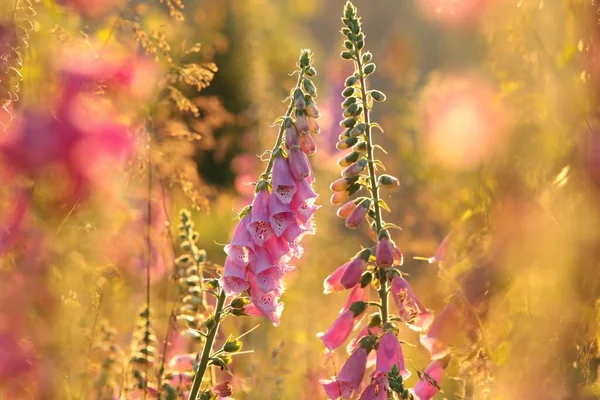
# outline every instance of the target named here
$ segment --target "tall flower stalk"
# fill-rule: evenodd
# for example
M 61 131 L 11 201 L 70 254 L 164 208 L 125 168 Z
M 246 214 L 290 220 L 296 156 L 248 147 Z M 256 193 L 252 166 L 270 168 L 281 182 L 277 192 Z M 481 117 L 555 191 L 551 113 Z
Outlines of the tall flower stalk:
M 202 333 L 205 341 L 188 399 L 193 400 L 210 398 L 212 392 L 201 388 L 207 368 L 211 364 L 226 369 L 232 358 L 228 356 L 228 341 L 220 351 L 212 352 L 220 322 L 229 315 L 262 315 L 268 317 L 277 326 L 283 309 L 283 304 L 279 300 L 283 292 L 282 276 L 294 268 L 289 264 L 293 258 L 300 258 L 303 252 L 300 242 L 304 235 L 314 233 L 312 216 L 318 207 L 315 203 L 317 195 L 312 188 L 314 179 L 308 157 L 316 151 L 316 145 L 311 135 L 319 133 L 318 119 L 319 112 L 314 101 L 317 92 L 311 78 L 316 72 L 312 65 L 310 50 L 302 50 L 297 72 L 297 82 L 291 93 L 286 113 L 275 121 L 280 125 L 273 149 L 267 152 L 268 157 L 267 166 L 258 179 L 252 204 L 243 209 L 238 216 L 239 220 L 230 244 L 224 248 L 227 255 L 221 279 L 211 281 L 217 301 L 213 314 L 205 321 L 206 331 Z M 237 352 L 241 344 L 237 339 L 231 344 Z
M 376 157 L 375 149 L 384 150 L 374 142 L 375 129 L 384 132 L 377 123 L 373 122 L 370 114 L 374 103 L 385 101 L 385 96 L 380 90 L 368 89 L 368 78 L 376 69 L 372 54 L 365 50 L 365 38 L 355 6 L 348 1 L 344 8 L 342 33 L 345 37 L 342 59 L 353 62 L 354 73 L 347 78 L 343 92 L 343 119 L 339 124 L 346 130 L 340 135 L 337 149 L 351 151 L 338 161 L 344 169 L 341 177 L 331 184 L 331 203 L 340 205 L 337 214 L 344 219 L 347 227 L 353 230 L 366 220 L 375 243 L 362 249 L 325 279 L 325 294 L 350 288 L 349 298 L 333 325 L 319 336 L 329 351 L 335 350 L 347 340 L 369 307 L 377 310 L 368 317 L 368 323 L 347 346 L 349 357 L 336 376 L 320 382 L 330 399 L 349 398 L 360 392 L 367 365 L 367 359 L 371 351 L 376 351 L 376 366 L 359 399 L 415 398 L 428 399 L 438 390 L 437 381 L 442 379 L 438 360 L 422 374 L 422 379 L 411 391 L 404 387 L 404 381 L 410 374 L 405 367 L 396 322 L 406 323 L 413 330 L 422 332 L 427 330 L 433 317 L 417 298 L 400 270 L 403 262 L 402 253 L 392 238 L 391 230 L 398 227 L 383 220 L 382 210 L 390 211 L 389 207 L 380 197 L 380 188 L 391 189 L 399 186 L 399 179 L 387 174 L 377 174 L 385 166 Z M 397 307 L 397 314 L 393 314 L 388 301 L 390 293 Z M 368 301 L 371 287 L 378 293 L 378 301 Z

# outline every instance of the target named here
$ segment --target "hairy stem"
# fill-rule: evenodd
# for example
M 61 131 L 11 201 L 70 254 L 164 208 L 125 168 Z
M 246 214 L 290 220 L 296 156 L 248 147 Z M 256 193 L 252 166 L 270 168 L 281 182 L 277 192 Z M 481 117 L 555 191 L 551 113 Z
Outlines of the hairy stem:
M 383 223 L 381 213 L 381 208 L 379 202 L 379 188 L 377 184 L 377 177 L 375 169 L 374 147 L 373 145 L 372 132 L 370 120 L 370 113 L 367 102 L 367 93 L 366 80 L 363 72 L 361 56 L 361 52 L 357 51 L 356 62 L 358 67 L 361 95 L 363 102 L 363 114 L 366 126 L 365 132 L 366 140 L 368 166 L 370 185 L 370 190 L 374 205 L 376 232 L 377 238 L 383 227 Z M 386 277 L 384 271 L 380 269 L 379 272 L 380 290 L 378 291 L 381 301 L 381 315 L 382 323 L 388 322 L 388 287 Z
M 218 298 L 214 314 L 214 325 L 210 330 L 206 339 L 203 349 L 200 362 L 196 371 L 194 379 L 188 400 L 197 400 L 199 393 L 200 387 L 210 359 L 214 342 L 219 326 L 226 297 L 224 289 L 223 291 L 222 289 Z

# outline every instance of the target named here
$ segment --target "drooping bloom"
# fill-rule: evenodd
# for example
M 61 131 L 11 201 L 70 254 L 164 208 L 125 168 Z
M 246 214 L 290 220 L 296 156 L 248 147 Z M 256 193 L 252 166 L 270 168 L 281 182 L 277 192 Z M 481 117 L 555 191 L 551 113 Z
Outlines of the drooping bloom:
M 395 275 L 392 280 L 391 291 L 394 300 L 398 308 L 399 315 L 408 326 L 410 328 L 418 332 L 427 331 L 433 320 L 433 314 L 427 309 L 423 305 L 415 295 L 407 281 L 399 275 Z
M 285 159 L 281 153 L 274 156 L 275 158 L 272 175 L 272 181 L 273 193 L 282 203 L 288 204 L 291 202 L 292 198 L 296 191 L 296 185 L 289 166 L 287 157 Z
M 370 207 L 371 203 L 371 199 L 366 199 L 361 202 L 350 214 L 346 220 L 346 226 L 349 228 L 355 228 L 359 226 L 359 225 L 364 219 Z
M 425 370 L 420 380 L 415 385 L 412 391 L 415 397 L 419 400 L 429 400 L 439 391 L 439 384 L 442 379 L 443 369 L 441 363 L 438 361 L 433 361 Z
M 380 233 L 376 249 L 376 258 L 377 264 L 381 267 L 388 267 L 394 264 L 395 255 L 394 251 L 396 247 L 394 242 L 391 240 L 387 231 L 385 229 Z
M 360 400 L 387 400 L 388 397 L 389 385 L 386 374 L 375 372 L 372 377 L 371 383 L 368 385 L 361 395 Z
M 348 310 L 340 314 L 331 326 L 326 332 L 318 333 L 317 335 L 323 342 L 326 348 L 330 350 L 334 350 L 342 345 L 347 339 L 354 328 L 355 322 L 355 312 Z
M 432 360 L 438 360 L 443 358 L 450 353 L 449 345 L 454 338 L 459 332 L 464 325 L 463 323 L 464 319 L 463 313 L 459 309 L 456 299 L 452 299 L 442 310 L 433 321 L 426 335 L 421 335 L 420 341 L 423 346 L 429 350 Z
M 270 221 L 269 217 L 268 208 L 270 194 L 266 188 L 264 188 L 256 193 L 252 204 L 252 208 L 250 212 L 250 219 L 251 221 L 247 228 L 254 242 L 257 246 L 261 246 L 273 235 L 273 231 L 270 225 Z
M 331 399 L 336 399 L 340 397 L 344 398 L 348 398 L 359 388 L 366 369 L 367 359 L 369 351 L 364 348 L 360 347 L 355 350 L 342 367 L 337 377 L 334 377 L 329 380 L 319 380 L 328 395 Z
M 306 155 L 299 147 L 294 147 L 288 150 L 288 156 L 289 166 L 292 174 L 294 178 L 298 180 L 306 178 L 310 176 L 311 172 L 310 165 Z
M 410 375 L 409 371 L 405 368 L 403 355 L 400 343 L 393 331 L 388 330 L 379 341 L 377 350 L 376 371 L 382 372 L 387 374 L 392 368 L 393 364 L 397 366 L 401 376 L 405 379 L 409 377 Z

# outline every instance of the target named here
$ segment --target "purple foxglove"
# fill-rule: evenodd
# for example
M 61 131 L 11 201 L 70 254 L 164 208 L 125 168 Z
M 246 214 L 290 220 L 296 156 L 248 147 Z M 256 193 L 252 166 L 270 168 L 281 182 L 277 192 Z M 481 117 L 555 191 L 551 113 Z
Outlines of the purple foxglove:
M 426 335 L 421 335 L 420 341 L 423 346 L 429 350 L 432 360 L 438 360 L 443 358 L 450 353 L 449 344 L 459 332 L 464 321 L 463 313 L 459 310 L 455 299 L 452 299 L 442 310 L 433 321 Z
M 248 212 L 238 223 L 237 227 L 234 231 L 231 243 L 231 246 L 240 246 L 249 249 L 254 249 L 255 244 L 249 231 L 248 226 L 251 221 L 251 216 Z
M 397 338 L 394 332 L 390 330 L 383 335 L 378 344 L 376 366 L 376 371 L 382 372 L 387 374 L 391 369 L 393 365 L 396 365 L 402 377 L 406 379 L 410 376 L 410 372 L 405 367 L 404 359 L 400 343 Z
M 270 194 L 266 188 L 258 191 L 255 195 L 250 213 L 250 218 L 251 222 L 248 225 L 247 229 L 256 245 L 262 246 L 273 234 L 269 221 L 269 212 L 268 207 Z
M 393 265 L 395 257 L 394 251 L 396 247 L 394 242 L 389 238 L 389 233 L 385 230 L 380 233 L 376 249 L 376 258 L 377 264 L 381 267 L 388 267 Z
M 337 210 L 337 215 L 340 217 L 345 219 L 349 217 L 352 213 L 358 206 L 354 200 L 351 200 L 346 203 Z
M 314 154 L 317 150 L 316 144 L 314 140 L 311 135 L 305 135 L 300 138 L 300 148 L 302 152 L 309 156 Z
M 365 217 L 370 207 L 371 203 L 371 199 L 365 199 L 360 203 L 358 207 L 356 207 L 348 217 L 345 223 L 347 227 L 353 229 L 359 226 Z
M 340 283 L 343 288 L 348 289 L 355 287 L 359 283 L 361 276 L 364 271 L 367 262 L 370 256 L 370 250 L 364 250 L 357 256 L 353 258 L 347 266 L 344 272 L 340 278 Z
M 441 363 L 438 361 L 433 361 L 425 370 L 420 380 L 415 385 L 411 391 L 417 400 L 430 400 L 438 391 L 440 381 L 441 383 L 443 371 Z
M 285 144 L 288 149 L 295 148 L 293 147 L 298 147 L 300 144 L 300 138 L 299 133 L 296 128 L 293 124 L 290 124 L 289 126 L 285 128 Z
M 258 248 L 251 259 L 249 268 L 252 273 L 257 285 L 258 289 L 263 292 L 270 292 L 274 290 L 282 290 L 280 279 L 283 274 L 283 268 L 277 263 L 273 262 L 271 256 L 265 248 Z
M 361 329 L 361 330 L 356 337 L 351 340 L 348 344 L 346 349 L 348 354 L 351 354 L 355 349 L 359 347 L 359 343 L 360 339 L 366 336 L 371 335 L 378 335 L 381 331 L 381 327 L 377 326 L 372 327 L 366 326 Z
M 290 170 L 293 176 L 297 180 L 304 179 L 310 176 L 311 172 L 310 165 L 306 155 L 302 151 L 299 147 L 293 147 L 288 150 L 288 159 Z
M 296 113 L 296 127 L 298 131 L 301 135 L 305 135 L 309 133 L 310 129 L 310 128 L 307 115 L 303 111 L 297 110 Z
M 284 305 L 278 301 L 281 293 L 281 292 L 277 290 L 266 292 L 261 291 L 257 283 L 251 273 L 248 276 L 250 286 L 248 290 L 250 297 L 251 303 L 244 308 L 245 314 L 257 316 L 261 315 L 265 316 L 271 320 L 275 326 L 279 325 Z
M 291 202 L 292 198 L 296 191 L 296 184 L 289 167 L 288 160 L 281 155 L 277 155 L 273 165 L 272 180 L 273 194 L 282 202 L 288 204 Z
M 308 117 L 309 131 L 311 134 L 316 135 L 320 134 L 320 127 L 316 119 L 314 118 Z
M 223 275 L 221 281 L 223 289 L 228 297 L 237 295 L 248 289 L 249 286 L 246 278 L 247 270 L 246 266 L 241 266 L 235 262 L 228 256 L 225 262 Z
M 349 195 L 347 191 L 339 191 L 341 192 L 337 192 L 333 193 L 330 199 L 330 203 L 334 205 L 339 205 L 347 201 L 349 197 Z
M 389 383 L 385 374 L 375 372 L 373 375 L 370 383 L 365 389 L 361 395 L 359 400 L 388 400 Z
M 366 368 L 368 353 L 367 349 L 358 347 L 352 354 L 344 364 L 337 377 L 335 377 L 331 380 L 321 380 L 320 382 L 323 386 L 326 392 L 331 399 L 336 399 L 340 397 L 344 398 L 348 398 L 359 388 L 365 372 Z
M 355 312 L 348 310 L 340 314 L 327 331 L 316 334 L 322 341 L 326 348 L 332 351 L 341 346 L 347 339 L 354 328 L 355 322 Z
M 344 287 L 341 285 L 340 280 L 348 266 L 351 262 L 347 262 L 339 267 L 324 280 L 324 294 L 328 294 L 334 292 L 344 290 Z
M 310 100 L 306 101 L 305 111 L 309 117 L 314 118 L 318 118 L 320 117 L 320 113 L 315 103 L 312 99 L 308 99 Z
M 398 308 L 399 315 L 410 328 L 418 332 L 427 331 L 433 320 L 433 314 L 425 308 L 415 295 L 408 282 L 399 275 L 395 275 L 392 280 L 391 291 L 394 300 Z
M 342 176 L 347 177 L 355 177 L 359 175 L 366 168 L 367 164 L 368 163 L 366 159 L 360 159 L 346 168 L 342 171 Z

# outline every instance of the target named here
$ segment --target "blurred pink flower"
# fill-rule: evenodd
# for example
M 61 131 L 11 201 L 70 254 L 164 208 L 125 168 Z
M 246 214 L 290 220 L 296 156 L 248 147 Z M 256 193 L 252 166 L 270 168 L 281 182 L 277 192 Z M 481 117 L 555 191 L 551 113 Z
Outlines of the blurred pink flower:
M 438 361 L 433 361 L 425 370 L 420 380 L 416 384 L 412 390 L 413 394 L 415 395 L 417 400 L 429 400 L 438 392 L 440 383 L 442 379 L 443 369 L 441 363 Z
M 423 92 L 420 108 L 421 129 L 427 154 L 438 163 L 445 167 L 457 169 L 472 169 L 489 160 L 493 155 L 501 150 L 505 133 L 505 113 L 499 101 L 496 90 L 485 80 L 466 75 L 462 76 L 437 76 L 430 80 Z
M 117 9 L 125 0 L 57 0 L 58 4 L 68 7 L 74 10 L 78 13 L 87 17 L 94 18 L 103 16 Z
M 359 347 L 352 353 L 339 372 L 338 376 L 328 380 L 321 380 L 320 382 L 330 399 L 346 398 L 350 398 L 353 392 L 359 388 L 366 369 L 367 359 L 369 351 L 365 348 Z
M 392 280 L 391 289 L 392 296 L 398 308 L 399 315 L 408 326 L 410 328 L 418 332 L 425 331 L 429 328 L 433 319 L 433 315 L 430 311 L 426 309 L 416 296 L 409 284 L 405 279 L 396 274 Z
M 478 22 L 483 12 L 485 7 L 489 0 L 414 0 L 421 11 L 426 18 L 443 25 L 465 27 L 472 27 Z

